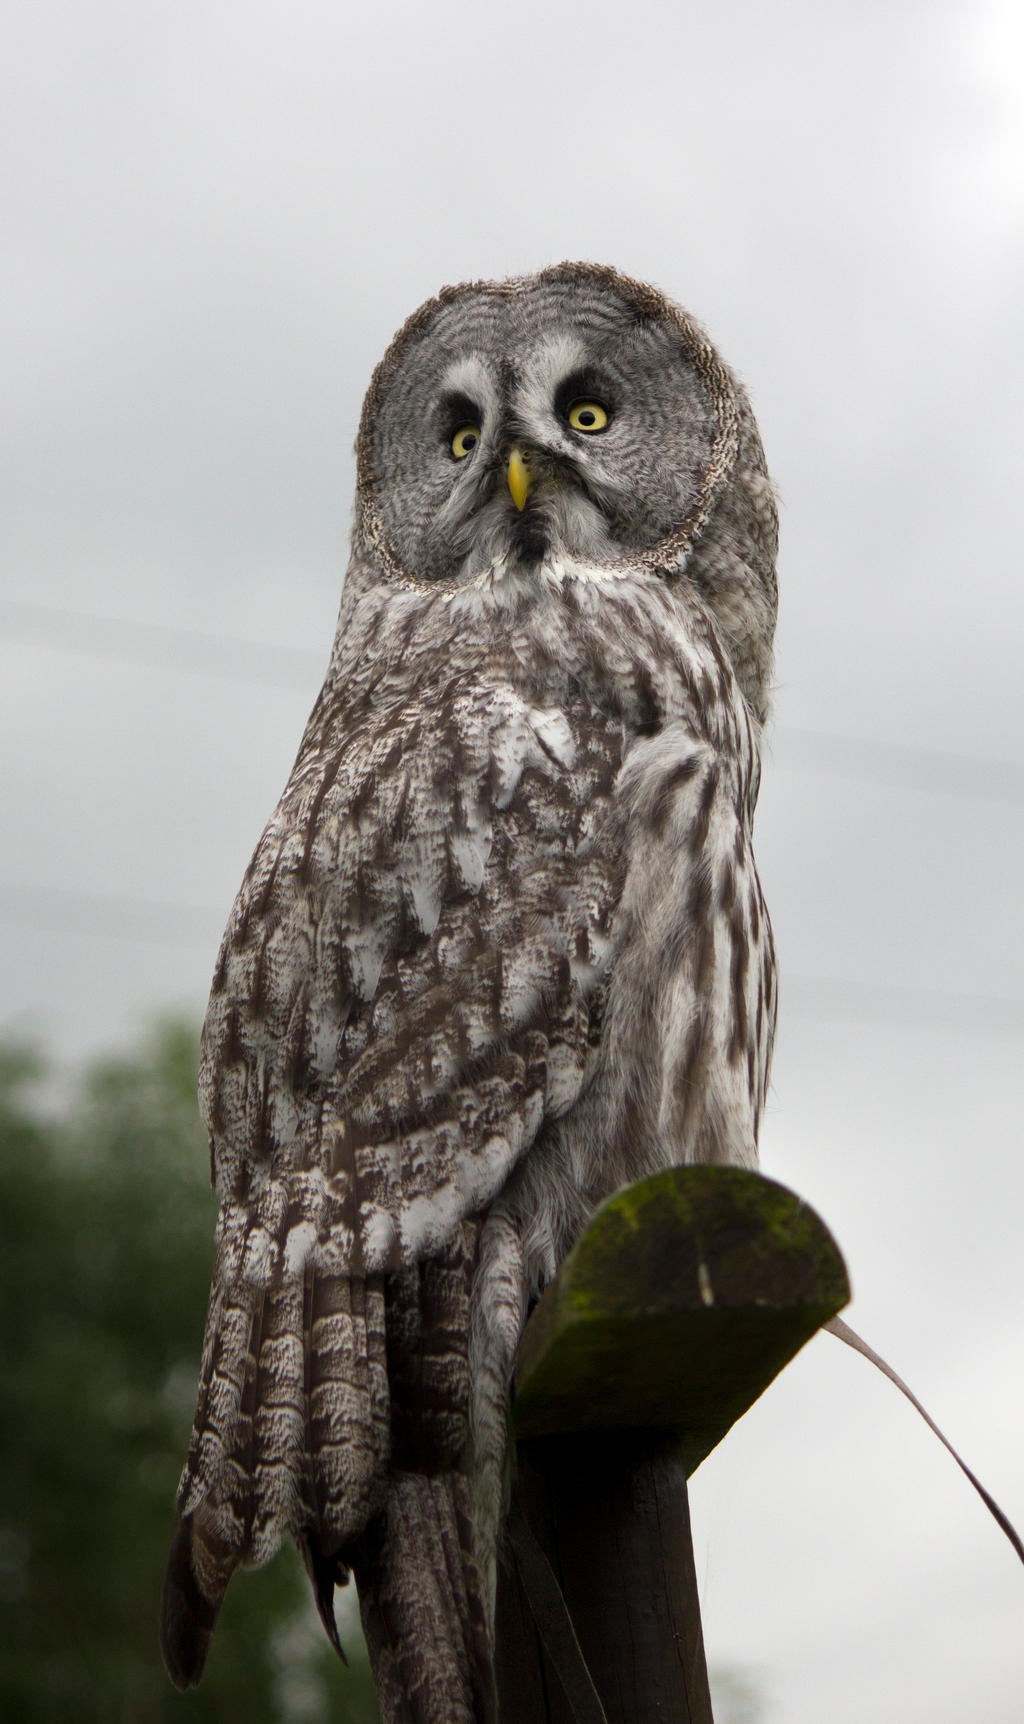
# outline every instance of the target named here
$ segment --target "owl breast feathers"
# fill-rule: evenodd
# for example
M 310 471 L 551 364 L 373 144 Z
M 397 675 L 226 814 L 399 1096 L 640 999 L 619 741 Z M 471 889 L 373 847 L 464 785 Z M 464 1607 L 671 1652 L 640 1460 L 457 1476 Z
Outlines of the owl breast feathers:
M 384 1718 L 448 1724 L 494 1717 L 491 1647 L 495 1555 L 501 1527 L 506 1405 L 523 1317 L 600 1200 L 624 1182 L 684 1160 L 754 1163 L 774 1030 L 775 957 L 750 845 L 775 611 L 776 512 L 747 396 L 694 322 L 654 290 L 594 265 L 563 265 L 527 279 L 446 289 L 407 322 L 374 374 L 359 430 L 356 522 L 333 657 L 284 793 L 248 868 L 221 947 L 203 1037 L 200 1088 L 222 1208 L 197 1410 L 165 1594 L 164 1655 L 179 1686 L 198 1680 L 220 1601 L 234 1566 L 264 1562 L 287 1533 L 303 1552 L 326 1628 L 334 1639 L 333 1586 L 354 1570 Z

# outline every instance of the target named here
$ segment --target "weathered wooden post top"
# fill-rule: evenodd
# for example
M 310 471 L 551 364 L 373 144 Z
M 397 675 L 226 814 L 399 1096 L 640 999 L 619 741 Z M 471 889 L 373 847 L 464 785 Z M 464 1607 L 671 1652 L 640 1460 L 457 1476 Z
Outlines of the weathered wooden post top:
M 691 1166 L 669 1169 L 621 1190 L 601 1206 L 531 1316 L 520 1346 L 512 1413 L 516 1468 L 505 1560 L 498 1574 L 497 1659 L 502 1724 L 712 1724 L 685 1481 L 808 1339 L 850 1300 L 843 1258 L 820 1218 L 794 1192 L 758 1174 L 734 1167 Z

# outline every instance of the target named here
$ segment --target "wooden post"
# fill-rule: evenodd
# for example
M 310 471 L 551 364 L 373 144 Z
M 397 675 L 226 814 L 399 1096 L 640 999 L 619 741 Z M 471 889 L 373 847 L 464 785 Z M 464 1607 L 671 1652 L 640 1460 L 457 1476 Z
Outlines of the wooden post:
M 589 1724 L 599 1718 L 594 1689 L 609 1724 L 713 1724 L 689 1521 L 686 1479 L 803 1344 L 850 1299 L 845 1268 L 834 1242 L 815 1213 L 791 1191 L 754 1173 L 734 1168 L 692 1167 L 669 1170 L 624 1189 L 602 1205 L 530 1318 L 520 1347 L 513 1412 L 517 1464 L 509 1533 L 498 1577 L 497 1670 L 501 1724 Z M 552 1576 L 557 1582 L 593 1687 L 582 1680 Z
M 517 1507 L 548 1557 L 609 1724 L 654 1724 L 655 1719 L 680 1724 L 713 1724 L 694 1567 L 685 1474 L 659 1433 L 608 1432 L 525 1440 L 518 1445 Z M 522 1552 L 514 1543 L 498 1586 L 497 1675 L 504 1724 L 583 1724 L 570 1708 L 557 1671 L 538 1634 L 521 1572 Z

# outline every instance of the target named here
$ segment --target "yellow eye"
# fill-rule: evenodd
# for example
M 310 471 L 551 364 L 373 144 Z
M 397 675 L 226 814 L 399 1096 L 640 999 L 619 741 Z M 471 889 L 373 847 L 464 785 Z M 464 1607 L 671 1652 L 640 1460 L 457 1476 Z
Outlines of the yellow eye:
M 587 433 L 594 433 L 604 430 L 609 422 L 609 415 L 605 407 L 596 401 L 582 399 L 574 402 L 569 407 L 567 417 L 570 426 L 575 430 Z
M 457 428 L 452 438 L 451 449 L 454 457 L 460 460 L 471 454 L 478 443 L 480 438 L 480 427 L 470 423 Z

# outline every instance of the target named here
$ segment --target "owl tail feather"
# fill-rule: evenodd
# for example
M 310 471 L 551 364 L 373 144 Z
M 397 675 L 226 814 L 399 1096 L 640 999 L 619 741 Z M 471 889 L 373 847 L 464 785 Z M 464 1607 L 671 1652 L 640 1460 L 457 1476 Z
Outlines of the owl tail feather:
M 174 1535 L 165 1576 L 160 1623 L 160 1645 L 165 1665 L 175 1688 L 183 1690 L 197 1685 L 201 1677 L 220 1606 L 220 1599 L 213 1603 L 205 1596 L 196 1579 L 192 1561 L 192 1523 L 190 1515 L 180 1519 Z
M 288 1534 L 299 1544 L 326 1632 L 343 1657 L 333 1612 L 333 1585 L 347 1578 L 347 1569 L 336 1553 L 363 1529 L 382 1504 L 386 1484 L 388 1428 L 383 1289 L 374 1278 L 317 1273 L 310 1264 L 264 1288 L 217 1272 L 211 1296 L 195 1426 L 177 1500 L 180 1519 L 172 1544 L 165 1581 L 160 1636 L 165 1665 L 177 1688 L 192 1687 L 199 1681 L 223 1596 L 235 1567 L 265 1563 Z
M 492 1641 L 482 1575 L 474 1552 L 468 1479 L 460 1472 L 451 1471 L 431 1476 L 410 1472 L 392 1472 L 385 1510 L 345 1554 L 355 1573 L 364 1631 L 384 1724 L 497 1724 Z

